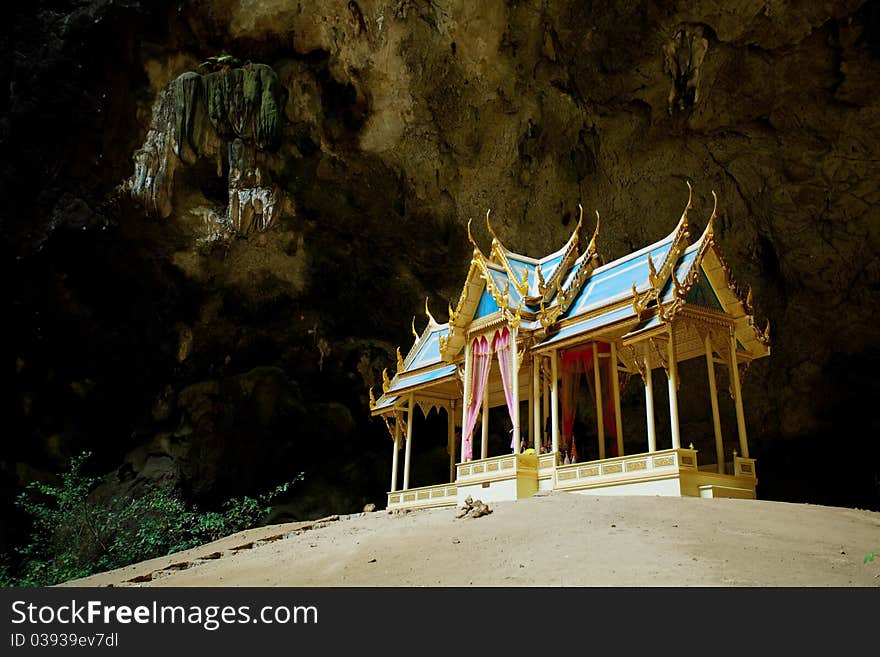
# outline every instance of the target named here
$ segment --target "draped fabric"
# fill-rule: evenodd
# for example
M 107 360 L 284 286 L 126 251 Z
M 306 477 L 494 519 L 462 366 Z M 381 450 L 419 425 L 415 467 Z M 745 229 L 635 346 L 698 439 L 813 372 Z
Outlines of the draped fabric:
M 512 384 L 510 334 L 509 330 L 505 327 L 500 331 L 495 333 L 492 343 L 493 350 L 497 355 L 506 402 L 512 423 L 514 418 L 514 400 Z M 514 450 L 514 438 L 512 433 L 510 448 Z
M 595 399 L 593 346 L 563 351 L 561 360 L 562 372 L 562 428 L 563 432 L 561 449 L 567 455 L 573 450 L 576 459 L 576 450 L 573 443 L 573 432 L 578 400 L 580 396 L 581 380 L 585 375 L 592 398 Z M 616 424 L 614 413 L 614 402 L 611 392 L 610 377 L 616 374 L 613 363 L 608 359 L 600 359 L 600 367 L 603 360 L 607 362 L 609 367 L 600 369 L 600 381 L 605 380 L 604 388 L 607 392 L 603 396 L 603 423 L 606 435 L 616 439 Z M 610 344 L 598 342 L 598 354 L 609 353 Z M 617 456 L 616 440 L 611 443 L 610 455 Z
M 482 336 L 474 339 L 471 346 L 472 352 L 469 398 L 466 416 L 466 425 L 463 429 L 463 437 L 465 448 L 465 461 L 472 460 L 473 454 L 472 434 L 480 411 L 488 377 L 492 352 L 486 338 Z

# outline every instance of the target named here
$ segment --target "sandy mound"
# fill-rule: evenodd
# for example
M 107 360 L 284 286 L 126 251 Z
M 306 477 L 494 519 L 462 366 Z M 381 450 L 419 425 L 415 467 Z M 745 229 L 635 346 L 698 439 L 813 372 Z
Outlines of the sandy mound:
M 72 582 L 81 586 L 644 586 L 880 586 L 880 563 L 863 564 L 864 555 L 880 545 L 880 513 L 850 509 L 749 500 L 637 497 L 593 497 L 559 492 L 516 502 L 491 504 L 494 513 L 478 518 L 455 519 L 456 510 L 449 508 L 393 514 L 383 512 L 329 518 L 311 523 L 288 523 L 243 532 L 194 549 Z

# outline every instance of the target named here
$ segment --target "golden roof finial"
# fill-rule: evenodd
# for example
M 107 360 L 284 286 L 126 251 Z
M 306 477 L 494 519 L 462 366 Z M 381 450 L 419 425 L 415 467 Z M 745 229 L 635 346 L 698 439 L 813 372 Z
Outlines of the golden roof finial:
M 751 285 L 748 288 L 745 304 L 747 312 L 751 315 L 753 312 L 753 291 Z
M 376 402 L 372 388 L 370 385 L 369 390 L 369 403 L 371 411 L 375 406 Z
M 540 304 L 540 311 L 538 317 L 542 327 L 546 328 L 552 324 L 558 314 L 558 305 L 548 308 L 546 307 L 542 298 Z
M 503 291 L 501 291 L 501 298 L 498 302 L 499 307 L 503 309 L 508 307 L 509 303 L 509 296 L 510 282 L 509 278 L 505 280 L 505 287 Z
M 396 351 L 397 367 L 397 373 L 403 372 L 405 368 L 403 359 L 399 348 L 398 346 Z
M 437 323 L 430 311 L 428 306 L 428 302 L 429 298 L 427 297 L 426 296 L 425 305 L 425 311 L 430 324 L 436 325 Z
M 688 221 L 687 217 L 688 213 L 692 206 L 692 187 L 689 181 L 685 180 L 689 190 L 689 195 L 688 202 L 683 212 L 681 218 L 681 222 L 683 227 L 687 232 L 688 226 Z
M 567 300 L 566 292 L 562 289 L 560 280 L 558 279 L 556 280 L 557 296 L 557 305 L 561 306 L 565 304 Z
M 596 241 L 599 233 L 600 227 L 600 218 L 598 210 L 595 211 L 597 222 L 592 237 L 587 249 L 588 252 L 596 253 Z
M 471 244 L 476 252 L 479 252 L 480 250 L 472 235 L 471 230 L 471 223 L 473 219 L 469 218 L 467 226 L 467 233 L 468 239 Z
M 763 332 L 763 338 L 766 344 L 769 344 L 770 340 L 770 321 L 768 317 L 765 328 Z
M 489 216 L 490 218 L 491 209 L 488 209 L 486 215 L 486 223 L 488 231 L 493 240 L 498 240 L 497 236 L 494 231 L 491 225 Z
M 634 281 L 632 284 L 632 304 L 634 311 L 637 316 L 640 315 L 642 309 L 641 308 L 639 302 L 639 295 L 637 291 L 636 283 Z
M 416 330 L 415 325 L 415 316 L 413 316 L 412 321 L 411 330 L 415 340 L 419 340 L 419 335 Z
M 683 298 L 684 293 L 684 289 L 677 277 L 674 271 L 670 273 L 673 281 L 674 287 L 674 296 L 677 298 Z
M 657 282 L 657 274 L 656 267 L 649 252 L 648 258 L 649 274 L 649 282 L 653 288 L 655 287 Z
M 546 288 L 546 284 L 543 276 L 542 269 L 540 263 L 536 267 L 536 273 L 538 284 L 538 290 L 541 295 L 545 294 Z
M 451 326 L 454 322 L 455 318 L 455 314 L 453 309 L 450 302 L 449 302 L 448 307 L 448 322 Z
M 388 378 L 387 368 L 383 368 L 383 390 L 386 394 L 390 390 L 391 384 L 389 377 Z
M 522 318 L 521 317 L 522 302 L 520 301 L 517 306 L 515 313 L 509 318 L 509 323 L 512 328 L 516 329 L 520 326 Z
M 713 211 L 706 225 L 703 236 L 700 240 L 706 239 L 710 240 L 714 238 L 714 222 L 717 217 L 718 197 L 713 189 L 712 193 L 714 200 L 714 204 Z

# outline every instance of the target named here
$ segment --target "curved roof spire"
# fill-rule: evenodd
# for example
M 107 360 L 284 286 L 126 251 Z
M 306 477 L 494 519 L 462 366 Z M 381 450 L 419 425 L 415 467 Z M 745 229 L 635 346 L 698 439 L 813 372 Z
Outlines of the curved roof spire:
M 467 226 L 467 236 L 469 241 L 473 247 L 473 251 L 475 255 L 478 254 L 482 255 L 482 252 L 474 239 L 472 235 L 471 228 L 472 218 L 469 218 Z
M 591 252 L 596 253 L 596 241 L 599 233 L 600 227 L 600 216 L 598 210 L 595 211 L 597 221 L 593 234 L 587 249 L 587 252 Z
M 430 324 L 433 325 L 438 325 L 435 319 L 432 315 L 429 309 L 428 302 L 429 298 L 427 297 L 426 296 L 425 305 L 425 311 Z
M 716 192 L 712 189 L 713 200 L 714 198 L 714 204 L 713 211 L 708 221 L 706 229 L 706 233 L 710 234 L 714 234 L 714 221 L 717 217 L 718 202 L 718 198 Z
M 488 209 L 486 215 L 486 222 L 488 233 L 492 237 L 493 241 L 499 241 L 491 225 L 489 216 L 490 218 L 491 209 Z
M 714 204 L 713 211 L 700 238 L 700 242 L 703 242 L 714 237 L 714 221 L 717 217 L 718 199 L 716 192 L 712 189 L 712 193 L 714 200 Z
M 684 227 L 687 228 L 688 222 L 687 218 L 688 212 L 692 206 L 692 187 L 689 181 L 687 179 L 686 182 L 689 192 L 688 202 L 683 212 L 680 220 Z

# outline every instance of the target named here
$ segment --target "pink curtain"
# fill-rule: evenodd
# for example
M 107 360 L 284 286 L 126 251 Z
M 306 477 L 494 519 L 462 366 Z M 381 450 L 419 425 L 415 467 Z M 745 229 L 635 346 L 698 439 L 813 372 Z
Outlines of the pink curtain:
M 465 448 L 465 461 L 470 461 L 473 457 L 472 434 L 480 411 L 488 377 L 491 360 L 491 352 L 489 344 L 485 337 L 474 338 L 471 346 L 472 352 L 469 398 L 466 417 L 466 425 L 463 432 L 463 437 Z
M 511 357 L 510 342 L 510 334 L 509 329 L 505 327 L 494 335 L 492 346 L 498 358 L 502 381 L 506 402 L 511 420 L 513 423 L 514 413 L 514 399 L 512 387 Z M 510 448 L 514 450 L 514 437 L 512 433 Z
M 593 363 L 593 346 L 567 350 L 562 353 L 562 443 L 561 448 L 564 453 L 568 453 L 573 446 L 573 429 L 582 375 L 586 378 L 591 397 L 595 399 Z M 606 371 L 600 370 L 600 377 L 603 381 L 603 422 L 606 433 L 606 442 L 612 438 L 608 452 L 612 456 L 617 456 L 616 435 L 616 424 L 614 414 L 614 401 L 611 395 L 610 377 L 615 375 L 614 365 L 608 358 L 608 366 Z M 610 353 L 610 344 L 598 342 L 598 354 Z

